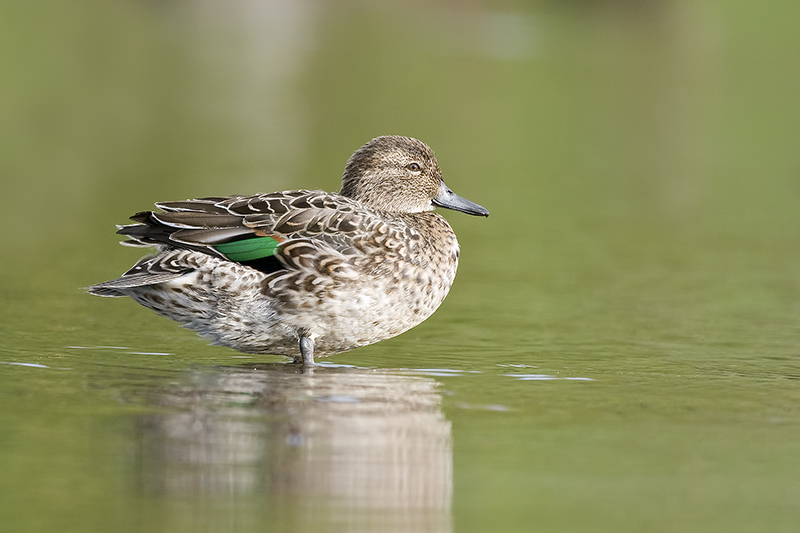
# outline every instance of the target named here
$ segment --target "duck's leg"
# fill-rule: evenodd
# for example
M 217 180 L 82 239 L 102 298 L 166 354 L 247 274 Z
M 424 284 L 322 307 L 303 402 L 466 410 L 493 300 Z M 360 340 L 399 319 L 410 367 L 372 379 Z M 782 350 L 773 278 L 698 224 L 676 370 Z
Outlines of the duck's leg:
M 314 343 L 312 339 L 305 336 L 301 336 L 299 340 L 299 345 L 302 357 L 302 360 L 296 362 L 301 362 L 303 366 L 309 368 L 315 366 L 313 353 L 314 349 Z

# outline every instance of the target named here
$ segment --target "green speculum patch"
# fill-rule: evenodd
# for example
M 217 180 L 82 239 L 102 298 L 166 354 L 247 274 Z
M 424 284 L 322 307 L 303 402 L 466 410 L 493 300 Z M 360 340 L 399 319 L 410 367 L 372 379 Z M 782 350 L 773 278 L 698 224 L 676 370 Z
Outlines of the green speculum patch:
M 212 247 L 232 261 L 241 262 L 253 261 L 273 256 L 280 243 L 271 237 L 257 237 L 248 239 L 215 245 Z

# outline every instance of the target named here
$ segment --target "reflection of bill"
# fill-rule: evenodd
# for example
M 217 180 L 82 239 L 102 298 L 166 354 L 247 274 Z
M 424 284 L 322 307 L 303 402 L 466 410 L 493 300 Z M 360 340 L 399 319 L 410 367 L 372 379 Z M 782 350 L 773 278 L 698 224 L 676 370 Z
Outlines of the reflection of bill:
M 141 477 L 145 491 L 182 499 L 190 495 L 260 503 L 259 515 L 302 529 L 302 525 L 328 525 L 345 530 L 451 531 L 452 458 L 450 425 L 441 411 L 441 398 L 436 380 L 426 377 L 401 375 L 364 369 L 318 367 L 313 375 L 302 375 L 291 365 L 277 364 L 195 371 L 184 384 L 165 391 L 157 401 L 167 411 L 143 416 L 140 425 Z M 237 513 L 247 513 L 246 506 L 237 506 Z

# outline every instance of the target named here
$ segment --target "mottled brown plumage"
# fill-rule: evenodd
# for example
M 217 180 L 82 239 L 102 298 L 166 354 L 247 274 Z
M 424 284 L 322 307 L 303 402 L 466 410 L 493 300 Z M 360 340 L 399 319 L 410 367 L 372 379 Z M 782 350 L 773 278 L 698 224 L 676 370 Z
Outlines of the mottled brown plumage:
M 89 292 L 103 296 L 126 296 L 224 346 L 251 353 L 285 354 L 312 366 L 314 356 L 332 355 L 394 336 L 424 321 L 441 304 L 455 277 L 459 252 L 456 236 L 444 218 L 432 211 L 437 205 L 476 215 L 489 215 L 485 209 L 454 194 L 444 185 L 434 153 L 423 142 L 407 137 L 389 136 L 375 138 L 352 155 L 343 174 L 341 194 L 302 190 L 245 196 L 217 197 L 155 204 L 162 212 L 140 212 L 130 218 L 138 223 L 120 227 L 118 232 L 130 238 L 125 244 L 158 247 L 157 255 L 141 260 L 120 278 L 90 287 Z

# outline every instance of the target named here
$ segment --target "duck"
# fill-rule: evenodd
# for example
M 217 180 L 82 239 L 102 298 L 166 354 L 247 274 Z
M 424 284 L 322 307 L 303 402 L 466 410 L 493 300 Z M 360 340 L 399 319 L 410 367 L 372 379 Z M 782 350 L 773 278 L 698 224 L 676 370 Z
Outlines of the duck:
M 135 223 L 119 226 L 117 232 L 128 239 L 121 244 L 140 247 L 155 247 L 155 254 L 142 259 L 118 278 L 86 288 L 90 294 L 107 297 L 127 297 L 215 343 L 244 353 L 283 355 L 306 367 L 314 367 L 315 358 L 337 354 L 399 335 L 428 319 L 445 299 L 455 279 L 460 251 L 454 231 L 436 207 L 487 218 L 489 210 L 454 193 L 444 182 L 434 151 L 422 141 L 409 137 L 392 135 L 373 138 L 348 158 L 338 193 L 302 189 L 242 196 L 209 197 L 155 203 L 158 210 L 138 212 L 129 218 Z

